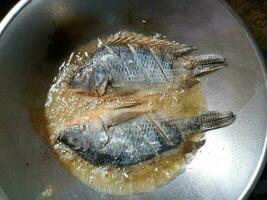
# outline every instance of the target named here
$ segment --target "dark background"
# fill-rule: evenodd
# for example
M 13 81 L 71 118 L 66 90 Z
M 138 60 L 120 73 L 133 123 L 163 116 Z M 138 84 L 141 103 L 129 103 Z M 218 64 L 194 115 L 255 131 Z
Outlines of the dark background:
M 257 42 L 267 62 L 267 0 L 226 0 L 230 5 L 237 13 L 243 20 L 247 25 Z M 253 192 L 250 197 L 251 200 L 267 200 L 267 166 L 265 168 L 262 175 Z M 4 17 L 9 10 L 19 1 L 17 0 L 0 0 L 0 21 Z

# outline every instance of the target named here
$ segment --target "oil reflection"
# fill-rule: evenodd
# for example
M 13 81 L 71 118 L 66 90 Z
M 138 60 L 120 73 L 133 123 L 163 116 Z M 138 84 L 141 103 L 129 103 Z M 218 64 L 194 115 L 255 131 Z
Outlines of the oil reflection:
M 231 181 L 232 177 L 228 176 L 231 174 L 233 166 L 233 153 L 231 152 L 231 148 L 227 148 L 231 145 L 230 137 L 227 136 L 231 134 L 226 128 L 224 129 L 211 131 L 206 134 L 206 142 L 204 146 L 200 150 L 193 161 L 189 164 L 187 170 L 190 171 L 199 171 L 203 174 L 207 175 L 209 177 L 216 177 L 216 181 L 224 182 Z M 229 178 L 231 180 L 225 180 Z

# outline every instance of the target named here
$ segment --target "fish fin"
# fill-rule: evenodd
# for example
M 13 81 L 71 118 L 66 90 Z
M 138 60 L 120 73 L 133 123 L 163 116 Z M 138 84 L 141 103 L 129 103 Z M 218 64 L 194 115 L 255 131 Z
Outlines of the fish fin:
M 173 146 L 173 143 L 163 129 L 158 121 L 149 116 L 149 115 L 146 114 L 144 115 L 148 120 L 149 121 L 156 127 L 159 132 L 163 137 L 167 143 L 168 145 Z
M 133 84 L 133 86 L 110 86 L 107 91 L 108 94 L 112 94 L 116 96 L 125 96 L 136 93 L 140 88 L 141 87 L 136 86 L 136 88 Z
M 225 67 L 225 65 L 219 64 L 211 64 L 207 65 L 203 65 L 199 66 L 193 70 L 193 75 L 195 76 L 199 76 L 205 74 L 221 69 Z
M 172 54 L 176 57 L 178 57 L 188 53 L 192 51 L 198 49 L 196 47 L 192 46 L 185 46 L 181 48 L 176 50 L 177 51 L 172 52 Z
M 205 73 L 211 72 L 222 68 L 228 65 L 226 64 L 225 60 L 225 57 L 221 55 L 215 54 L 203 54 L 205 55 L 194 56 L 196 57 L 191 56 L 180 58 L 178 58 L 182 64 L 193 76 L 197 76 L 202 74 Z
M 175 91 L 182 91 L 191 89 L 193 87 L 199 83 L 201 82 L 197 79 L 198 78 L 187 76 L 185 76 L 178 79 L 166 87 L 162 90 L 155 91 L 154 95 L 155 94 L 159 94 L 168 91 L 170 92 Z
M 140 105 L 141 106 L 134 106 L 134 103 L 132 106 L 129 102 L 129 105 L 126 105 L 125 103 L 125 107 L 112 109 L 107 112 L 101 113 L 99 116 L 106 126 L 107 127 L 114 126 L 116 125 L 124 122 L 137 117 L 139 116 L 147 113 L 150 112 L 150 109 L 144 107 Z
M 122 100 L 124 101 L 120 101 L 120 103 L 115 105 L 116 106 L 112 106 L 112 109 L 115 110 L 121 109 L 124 108 L 128 108 L 138 106 L 142 104 L 143 102 L 140 100 Z
M 84 96 L 89 96 L 96 97 L 101 100 L 106 101 L 112 101 L 118 99 L 118 97 L 124 97 L 132 95 L 134 95 L 141 90 L 139 89 L 141 88 L 135 87 L 122 86 L 120 87 L 114 87 L 109 85 L 106 89 L 105 94 L 101 96 L 92 94 L 87 92 L 77 92 L 77 90 L 75 89 L 69 89 L 69 90 L 74 92 L 79 95 Z
M 126 121 L 144 114 L 151 111 L 149 110 L 151 109 L 145 108 L 142 106 L 140 101 L 126 101 L 117 105 L 109 106 L 103 109 L 97 110 L 94 112 L 89 112 L 89 114 L 74 119 L 67 124 L 68 126 L 78 124 L 85 121 L 94 121 L 94 123 L 98 123 L 101 122 L 101 126 L 107 128 L 122 123 Z
M 119 99 L 117 97 L 121 97 L 125 98 L 121 101 L 122 104 L 117 107 L 114 107 L 114 109 L 119 108 L 117 109 L 122 108 L 124 107 L 142 105 L 140 104 L 144 103 L 143 98 L 146 97 L 157 95 L 159 95 L 167 90 L 171 92 L 174 91 L 181 91 L 190 89 L 199 83 L 200 83 L 200 81 L 193 77 L 188 76 L 184 76 L 174 82 L 171 83 L 162 88 L 155 88 L 149 87 L 140 89 L 130 90 L 129 89 L 127 93 L 127 88 L 120 88 L 122 89 L 121 91 L 118 87 L 117 89 L 107 93 L 105 96 L 99 98 L 110 101 Z
M 118 45 L 129 45 L 146 48 L 151 48 L 162 49 L 170 51 L 179 54 L 179 55 L 195 49 L 197 48 L 190 46 L 174 41 L 170 41 L 166 39 L 162 38 L 158 38 L 146 36 L 139 34 L 128 32 L 120 32 L 118 33 L 113 35 L 107 39 L 104 43 L 102 40 L 101 46 Z
M 204 139 L 203 139 L 198 142 L 196 142 L 194 146 L 198 149 L 200 148 L 205 144 L 206 140 Z
M 204 132 L 210 130 L 219 128 L 227 126 L 231 124 L 235 121 L 236 117 L 236 115 L 231 111 L 217 112 L 219 111 L 208 111 L 197 116 L 196 118 L 198 123 L 200 127 L 200 131 Z
M 175 87 L 176 85 L 176 89 L 179 90 L 185 90 L 189 89 L 193 87 L 199 83 L 200 83 L 200 81 L 193 77 L 193 78 L 188 76 L 184 76 L 186 77 L 183 77 L 177 81 L 174 85 Z M 178 85 L 178 89 L 177 87 Z

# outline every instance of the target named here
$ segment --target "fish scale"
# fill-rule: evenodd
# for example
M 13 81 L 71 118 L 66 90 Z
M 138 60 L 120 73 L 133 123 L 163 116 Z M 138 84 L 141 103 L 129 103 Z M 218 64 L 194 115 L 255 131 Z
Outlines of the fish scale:
M 123 90 L 117 90 L 120 91 L 135 92 L 144 88 L 152 88 L 157 90 L 161 90 L 163 86 L 177 85 L 181 82 L 185 83 L 183 78 L 187 79 L 220 69 L 226 66 L 225 60 L 224 56 L 216 54 L 207 54 L 196 56 L 185 56 L 184 54 L 196 48 L 176 43 L 170 42 L 166 40 L 161 40 L 144 37 L 119 38 L 119 37 L 100 47 L 76 72 L 70 80 L 69 84 L 79 92 L 84 92 L 93 96 L 101 96 L 110 91 L 117 91 L 115 90 L 108 90 L 109 86 L 116 88 L 123 88 Z
M 150 116 L 142 115 L 137 117 L 107 128 L 91 125 L 85 126 L 75 125 L 64 130 L 60 135 L 59 140 L 73 148 L 85 158 L 96 164 L 111 164 L 117 166 L 123 166 L 132 165 L 147 160 L 151 159 L 161 153 L 172 149 L 179 148 L 183 145 L 183 142 L 187 136 L 201 132 L 218 128 L 229 125 L 235 120 L 235 116 L 231 111 L 221 112 L 217 112 L 213 111 L 200 114 L 196 117 L 192 117 L 181 119 L 167 120 L 154 115 Z M 91 120 L 92 121 L 81 122 L 85 124 L 97 123 Z
M 166 81 L 158 63 L 154 55 L 147 49 L 135 48 L 136 53 L 132 52 L 130 48 L 126 46 L 110 46 L 108 50 L 107 48 L 97 52 L 91 59 L 88 64 L 89 67 L 93 63 L 98 63 L 102 59 L 103 55 L 109 55 L 111 56 L 106 56 L 105 63 L 108 63 L 107 66 L 111 73 L 114 80 L 114 86 L 129 85 L 136 83 L 143 82 L 146 84 L 161 83 L 165 83 Z M 176 73 L 175 72 L 172 62 L 165 56 L 158 56 L 158 58 L 166 76 L 167 76 L 169 80 L 173 81 L 175 77 L 172 75 Z M 120 84 L 122 85 L 116 85 L 116 83 Z
M 118 126 L 111 127 L 109 130 L 109 134 L 111 137 L 109 141 L 105 147 L 100 151 L 104 154 L 109 154 L 109 161 L 117 165 L 125 165 L 134 164 L 144 160 L 146 160 L 155 156 L 157 152 L 161 152 L 172 147 L 168 143 L 155 126 L 148 120 L 144 117 L 139 117 L 135 119 L 130 120 L 126 123 L 122 124 Z M 181 142 L 181 136 L 177 127 L 173 126 L 174 127 L 166 127 L 168 130 L 168 134 L 173 135 L 172 138 L 176 141 L 174 146 Z M 142 133 L 140 135 L 139 129 Z M 115 159 L 112 161 L 112 158 L 117 158 Z

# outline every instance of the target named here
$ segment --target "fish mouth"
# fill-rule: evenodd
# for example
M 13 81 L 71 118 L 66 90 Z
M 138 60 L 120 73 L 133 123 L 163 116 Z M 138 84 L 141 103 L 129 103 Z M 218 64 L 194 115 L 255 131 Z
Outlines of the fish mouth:
M 102 95 L 101 93 L 100 95 L 98 91 L 91 91 L 86 89 L 80 88 L 76 88 L 72 87 L 74 88 L 69 88 L 69 89 L 71 92 L 83 95 L 86 95 L 94 97 L 101 97 Z
M 76 88 L 80 86 L 81 84 L 82 83 L 74 80 L 75 79 L 75 75 L 73 76 L 72 76 L 70 80 L 69 79 L 68 83 L 71 87 Z
M 68 89 L 74 93 L 82 94 L 94 97 L 100 97 L 104 95 L 104 93 L 105 95 L 107 91 L 106 90 L 107 86 L 96 88 L 91 89 L 79 87 L 80 86 L 78 86 L 74 87 Z

